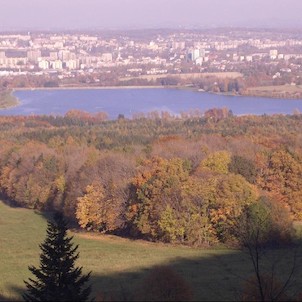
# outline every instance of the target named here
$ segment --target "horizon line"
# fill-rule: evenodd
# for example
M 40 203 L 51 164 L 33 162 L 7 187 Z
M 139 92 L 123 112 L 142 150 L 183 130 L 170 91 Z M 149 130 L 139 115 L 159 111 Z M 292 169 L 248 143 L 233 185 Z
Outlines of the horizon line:
M 0 33 L 19 32 L 36 32 L 41 33 L 45 32 L 47 33 L 70 32 L 90 32 L 113 31 L 117 32 L 134 31 L 142 31 L 146 30 L 150 31 L 155 30 L 171 30 L 169 31 L 186 30 L 192 31 L 197 30 L 226 30 L 230 29 L 237 30 L 255 30 L 253 31 L 262 30 L 270 30 L 277 31 L 275 30 L 298 31 L 302 31 L 302 28 L 297 26 L 233 26 L 230 25 L 226 26 L 160 26 L 148 27 L 150 26 L 142 27 L 131 27 L 127 28 L 117 27 L 102 27 L 80 28 L 59 27 L 39 28 L 26 27 L 22 28 L 0 28 Z

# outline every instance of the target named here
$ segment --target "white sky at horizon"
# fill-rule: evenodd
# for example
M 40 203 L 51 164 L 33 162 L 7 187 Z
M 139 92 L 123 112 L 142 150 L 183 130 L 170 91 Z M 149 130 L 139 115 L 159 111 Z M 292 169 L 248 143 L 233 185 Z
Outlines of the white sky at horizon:
M 0 0 L 0 30 L 29 29 L 33 30 L 56 29 L 91 29 L 96 28 L 100 29 L 145 28 L 176 27 L 208 27 L 231 26 L 256 27 L 291 27 L 302 28 L 302 18 L 300 17 L 302 9 L 302 0 Z

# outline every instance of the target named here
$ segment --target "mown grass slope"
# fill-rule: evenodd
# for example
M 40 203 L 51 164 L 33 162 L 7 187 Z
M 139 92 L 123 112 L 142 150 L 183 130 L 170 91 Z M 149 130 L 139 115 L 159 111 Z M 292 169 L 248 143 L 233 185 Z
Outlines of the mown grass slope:
M 110 296 L 117 300 L 124 299 L 132 300 L 138 298 L 138 289 L 141 281 L 151 268 L 156 265 L 171 265 L 192 286 L 195 300 L 238 300 L 238 296 L 243 280 L 252 274 L 252 267 L 246 254 L 237 251 L 225 249 L 198 249 L 123 239 L 112 236 L 104 236 L 95 234 L 71 233 L 74 237 L 74 242 L 79 244 L 80 257 L 76 264 L 83 267 L 84 272 L 92 271 L 93 290 L 95 294 L 102 293 L 106 298 Z M 45 238 L 46 220 L 42 215 L 31 210 L 10 207 L 0 202 L 0 295 L 13 300 L 20 299 L 22 292 L 25 288 L 23 281 L 31 276 L 27 265 L 38 265 L 40 252 L 39 245 Z M 280 268 L 284 273 L 291 263 L 291 256 L 282 257 Z

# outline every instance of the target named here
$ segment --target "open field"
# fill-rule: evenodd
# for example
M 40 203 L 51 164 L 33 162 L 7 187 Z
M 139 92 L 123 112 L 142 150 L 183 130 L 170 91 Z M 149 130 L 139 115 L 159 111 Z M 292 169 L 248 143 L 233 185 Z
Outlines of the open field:
M 272 97 L 289 98 L 301 98 L 302 96 L 302 86 L 296 85 L 281 85 L 277 86 L 263 86 L 247 88 L 245 94 L 249 95 L 262 96 Z
M 11 92 L 12 91 L 8 91 L 4 90 L 6 91 L 0 91 L 0 109 L 4 109 L 12 107 L 17 106 L 19 103 L 18 99 L 13 96 Z
M 120 292 L 129 300 L 135 299 L 136 289 L 150 268 L 155 265 L 166 264 L 170 265 L 190 283 L 194 291 L 194 299 L 206 301 L 229 300 L 239 300 L 236 295 L 245 277 L 249 276 L 253 271 L 246 255 L 238 251 L 223 249 L 198 249 L 123 239 L 112 236 L 104 236 L 93 234 L 73 233 L 75 242 L 79 244 L 80 258 L 76 264 L 84 267 L 84 272 L 92 270 L 93 292 L 117 293 L 117 299 L 121 299 Z M 30 264 L 38 265 L 40 251 L 38 245 L 45 237 L 46 220 L 42 215 L 31 210 L 9 207 L 0 201 L 0 274 L 1 278 L 0 289 L 1 295 L 14 300 L 20 298 L 20 294 L 24 289 L 23 281 L 32 275 L 27 268 Z M 282 273 L 291 265 L 292 256 L 285 257 L 279 267 Z
M 181 79 L 188 79 L 195 78 L 193 79 L 209 77 L 224 78 L 231 78 L 233 79 L 244 76 L 241 73 L 237 72 L 216 72 L 214 73 L 198 73 L 178 74 L 169 74 L 149 75 L 144 75 L 137 77 L 126 77 L 120 78 L 120 81 L 125 81 L 129 80 L 136 79 L 155 80 L 169 77 L 173 77 Z

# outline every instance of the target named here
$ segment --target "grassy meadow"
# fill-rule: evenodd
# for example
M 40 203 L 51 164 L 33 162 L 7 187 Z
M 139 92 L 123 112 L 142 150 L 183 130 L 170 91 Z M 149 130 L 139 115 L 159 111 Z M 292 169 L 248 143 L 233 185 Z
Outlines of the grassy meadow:
M 195 78 L 196 79 L 204 78 L 209 77 L 216 77 L 220 79 L 229 78 L 234 79 L 244 76 L 239 72 L 207 72 L 203 73 L 196 73 L 176 74 L 167 74 L 147 75 L 143 75 L 136 77 L 124 77 L 120 78 L 120 81 L 125 81 L 135 79 L 155 80 L 170 77 L 175 77 L 183 80 Z
M 287 84 L 285 85 L 269 86 L 265 86 L 253 87 L 247 88 L 245 94 L 248 95 L 267 97 L 279 98 L 292 99 L 290 98 L 297 99 L 301 99 L 302 93 L 302 86 L 300 85 L 291 85 Z
M 3 90 L 5 91 L 0 91 L 0 109 L 6 109 L 8 108 L 17 106 L 19 104 L 19 100 L 15 97 L 13 96 L 11 91 Z
M 83 233 L 71 233 L 74 237 L 74 242 L 79 244 L 80 257 L 76 265 L 83 266 L 85 272 L 92 271 L 93 293 L 102 293 L 106 296 L 110 295 L 118 300 L 123 299 L 132 300 L 136 298 L 137 288 L 149 269 L 156 265 L 170 265 L 180 274 L 184 277 L 193 288 L 195 300 L 211 301 L 224 300 L 238 300 L 238 294 L 243 281 L 252 274 L 252 267 L 246 254 L 228 249 L 199 249 L 139 241 L 134 241 L 117 237 Z M 44 216 L 31 210 L 10 207 L 0 201 L 0 274 L 1 278 L 0 287 L 0 295 L 7 299 L 18 300 L 25 288 L 23 281 L 32 276 L 28 269 L 28 265 L 38 265 L 40 250 L 38 246 L 45 238 L 46 220 Z M 291 255 L 282 253 L 277 255 L 281 260 L 278 266 L 282 275 L 290 265 L 292 259 Z

